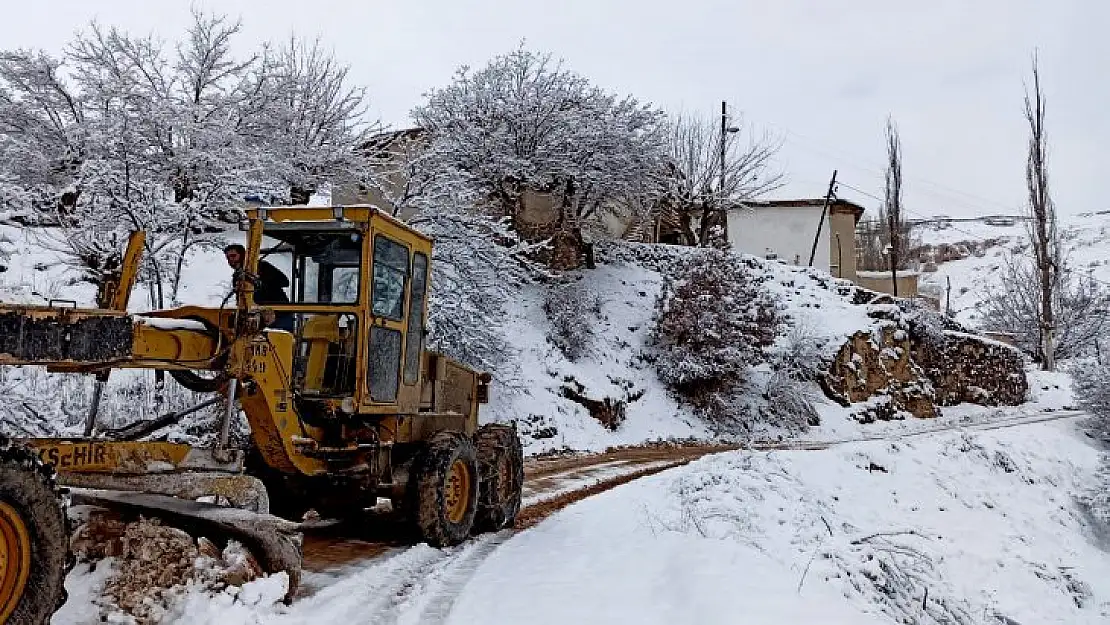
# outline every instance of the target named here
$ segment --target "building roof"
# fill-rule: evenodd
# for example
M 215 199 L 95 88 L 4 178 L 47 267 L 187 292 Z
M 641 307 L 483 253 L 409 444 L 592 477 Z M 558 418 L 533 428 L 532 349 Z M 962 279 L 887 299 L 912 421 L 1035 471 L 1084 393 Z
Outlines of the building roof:
M 410 140 L 422 138 L 426 133 L 426 129 L 419 127 L 382 132 L 368 138 L 360 147 L 362 151 L 380 156 L 387 156 L 390 148 L 397 143 L 403 140 Z
M 742 202 L 734 208 L 774 208 L 823 207 L 825 203 L 825 198 L 802 198 L 798 199 L 752 200 Z M 829 205 L 830 213 L 845 213 L 852 214 L 857 223 L 865 211 L 864 207 L 851 201 L 837 198 L 832 200 Z

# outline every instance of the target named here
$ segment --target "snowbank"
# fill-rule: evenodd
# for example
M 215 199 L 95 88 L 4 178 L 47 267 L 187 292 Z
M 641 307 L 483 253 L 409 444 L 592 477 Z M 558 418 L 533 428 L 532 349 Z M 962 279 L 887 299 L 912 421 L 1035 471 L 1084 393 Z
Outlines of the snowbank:
M 1090 538 L 1091 528 L 1071 498 L 1088 486 L 1099 455 L 1066 421 L 978 433 L 944 433 L 908 442 L 857 443 L 825 451 L 721 454 L 579 503 L 504 545 L 484 562 L 457 601 L 449 623 L 683 622 L 744 624 L 749 623 L 1105 623 L 1110 616 L 1110 560 Z

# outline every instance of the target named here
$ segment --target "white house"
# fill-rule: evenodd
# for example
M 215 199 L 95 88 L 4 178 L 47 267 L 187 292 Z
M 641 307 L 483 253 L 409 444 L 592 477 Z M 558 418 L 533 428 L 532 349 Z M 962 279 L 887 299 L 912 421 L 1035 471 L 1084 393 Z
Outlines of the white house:
M 831 201 L 823 221 L 821 217 L 825 202 L 823 198 L 809 199 L 750 201 L 743 203 L 728 211 L 728 238 L 734 250 L 765 258 L 778 259 L 790 264 L 808 266 L 816 235 L 817 245 L 812 265 L 835 276 L 855 281 L 856 276 L 855 227 L 864 212 L 864 207 L 848 201 L 838 199 Z

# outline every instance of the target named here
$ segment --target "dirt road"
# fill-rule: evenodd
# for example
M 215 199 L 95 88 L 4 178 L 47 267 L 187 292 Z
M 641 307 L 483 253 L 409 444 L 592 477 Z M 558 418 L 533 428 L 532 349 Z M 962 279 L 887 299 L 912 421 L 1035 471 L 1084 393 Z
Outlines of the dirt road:
M 574 502 L 637 478 L 687 463 L 707 454 L 735 449 L 738 447 L 717 445 L 620 449 L 603 454 L 579 455 L 546 459 L 528 459 L 525 465 L 524 500 L 516 529 L 529 527 L 558 510 Z M 391 539 L 396 529 L 386 521 L 376 521 L 372 515 L 369 524 L 359 528 L 327 526 L 306 533 L 304 547 L 304 567 L 307 571 L 321 573 L 391 552 L 403 545 Z

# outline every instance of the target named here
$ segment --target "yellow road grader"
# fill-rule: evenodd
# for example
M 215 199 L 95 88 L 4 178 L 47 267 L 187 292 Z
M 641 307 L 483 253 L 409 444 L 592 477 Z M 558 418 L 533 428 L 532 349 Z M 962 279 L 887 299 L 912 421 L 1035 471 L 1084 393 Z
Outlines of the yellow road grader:
M 414 538 L 438 547 L 462 543 L 470 534 L 512 526 L 520 507 L 523 478 L 522 447 L 513 428 L 495 423 L 478 427 L 478 405 L 488 400 L 489 376 L 424 348 L 432 240 L 370 205 L 328 207 L 254 207 L 246 210 L 245 260 L 236 275 L 234 290 L 220 307 L 187 306 L 138 314 L 126 313 L 143 248 L 144 233 L 133 232 L 118 272 L 100 288 L 96 309 L 54 300 L 42 306 L 0 305 L 0 365 L 40 365 L 52 372 L 96 375 L 97 381 L 83 436 L 71 439 L 0 439 L 0 623 L 44 624 L 65 600 L 64 578 L 72 563 L 67 505 L 98 505 L 127 515 L 152 517 L 218 542 L 236 540 L 248 548 L 265 571 L 288 573 L 290 601 L 300 578 L 304 512 L 313 509 L 326 518 L 355 519 L 385 498 Z M 111 369 L 162 369 L 188 389 L 213 396 L 188 409 L 112 429 L 101 427 L 97 414 L 101 391 Z M 214 446 L 201 448 L 159 440 L 159 434 L 192 412 L 214 407 L 219 416 Z M 289 277 L 283 302 L 257 304 L 254 300 L 262 259 Z M 236 445 L 230 432 L 240 413 L 250 427 L 249 443 Z

